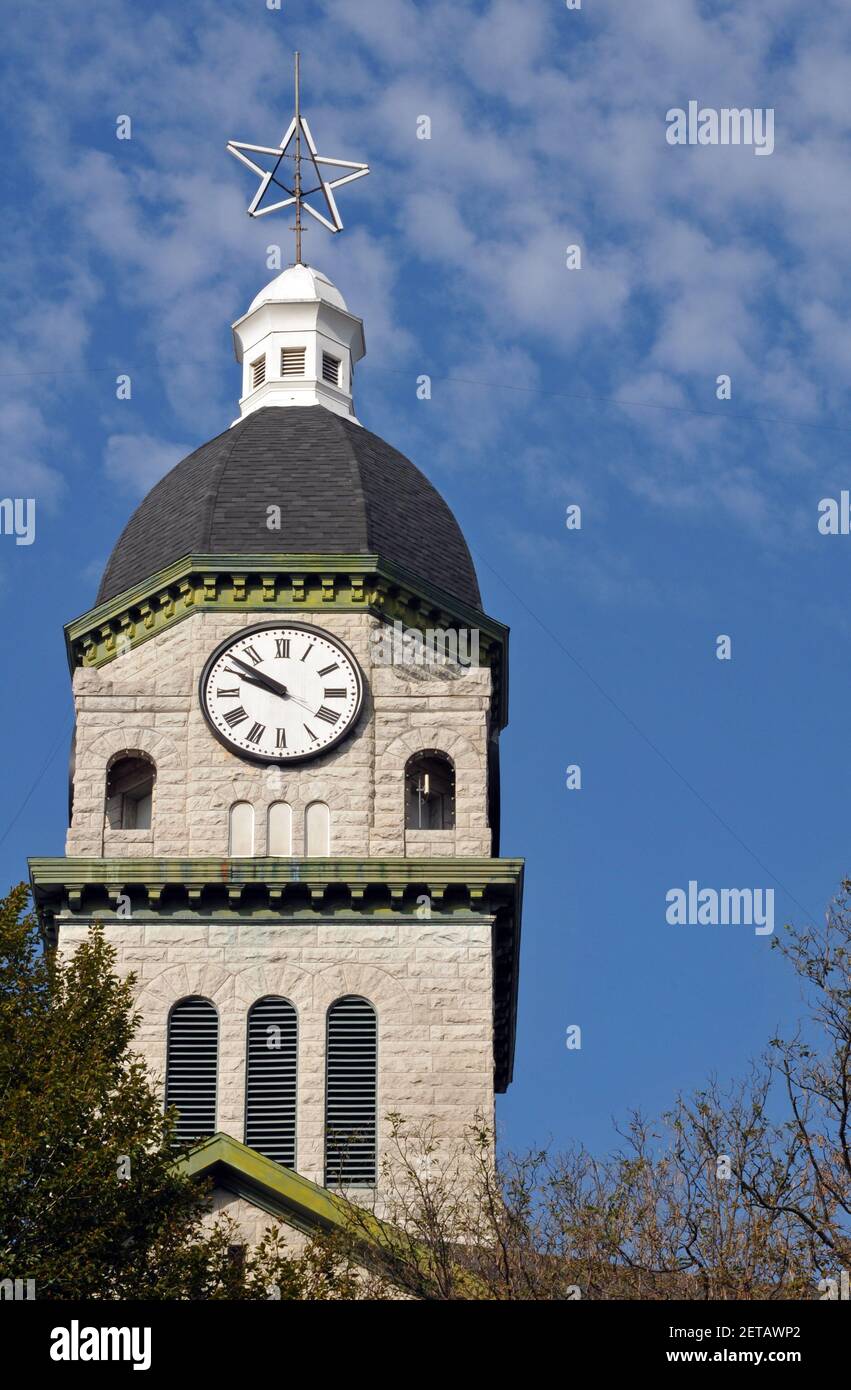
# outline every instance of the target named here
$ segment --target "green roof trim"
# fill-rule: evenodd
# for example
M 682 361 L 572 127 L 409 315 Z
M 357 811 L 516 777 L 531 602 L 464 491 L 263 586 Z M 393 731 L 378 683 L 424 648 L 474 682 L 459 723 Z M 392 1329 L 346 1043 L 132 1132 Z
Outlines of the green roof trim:
M 194 1178 L 211 1180 L 213 1185 L 249 1202 L 264 1211 L 275 1220 L 298 1230 L 307 1236 L 337 1233 L 350 1236 L 362 1266 L 367 1268 L 374 1264 L 392 1279 L 393 1259 L 397 1251 L 404 1265 L 417 1258 L 423 1284 L 434 1272 L 434 1257 L 428 1246 L 411 1233 L 406 1234 L 396 1225 L 375 1215 L 372 1211 L 317 1184 L 220 1132 L 201 1142 L 176 1161 L 176 1168 Z M 466 1270 L 472 1294 L 480 1282 L 474 1271 Z M 465 1272 L 460 1265 L 461 1252 L 459 1248 L 459 1273 Z
M 443 898 L 452 887 L 466 889 L 472 901 L 481 901 L 488 893 L 518 888 L 522 883 L 524 864 L 523 859 L 498 859 L 482 856 L 445 856 L 364 858 L 330 857 L 303 858 L 264 857 L 226 858 L 206 857 L 154 858 L 34 857 L 29 860 L 33 885 L 38 889 L 61 886 L 79 893 L 86 887 L 122 885 L 143 887 L 154 904 L 168 886 L 185 887 L 190 893 L 223 887 L 240 890 L 254 884 L 278 891 L 291 887 L 305 888 L 314 902 L 331 886 L 346 886 L 359 902 L 371 886 L 388 889 L 389 900 L 401 900 L 408 887 L 431 886 L 431 896 Z
M 338 1233 L 349 1235 L 359 1248 L 364 1266 L 369 1266 L 380 1250 L 392 1255 L 395 1244 L 400 1243 L 406 1257 L 411 1258 L 414 1246 L 393 1224 L 380 1218 L 367 1208 L 358 1206 L 351 1197 L 346 1199 L 266 1157 L 223 1132 L 219 1132 L 198 1144 L 177 1160 L 175 1167 L 192 1178 L 209 1179 L 217 1189 L 227 1191 L 264 1211 L 275 1220 L 298 1230 L 307 1236 Z M 422 1246 L 422 1266 L 425 1273 L 431 1262 L 429 1251 Z
M 60 926 L 99 920 L 107 927 L 145 918 L 177 927 L 193 922 L 226 923 L 300 925 L 321 919 L 352 922 L 385 921 L 414 926 L 422 920 L 420 898 L 427 895 L 432 916 L 459 926 L 492 917 L 494 1085 L 498 1093 L 507 1089 L 513 1075 L 524 867 L 523 859 L 444 857 L 363 859 L 341 858 L 112 858 L 33 857 L 29 861 L 33 900 L 46 933 L 53 939 Z M 130 899 L 130 917 L 121 899 Z
M 64 627 L 69 667 L 72 673 L 79 666 L 99 668 L 204 609 L 250 612 L 338 611 L 356 609 L 419 630 L 464 628 L 478 631 L 480 660 L 493 671 L 494 717 L 500 729 L 507 724 L 508 627 L 379 555 L 270 554 L 254 555 L 188 555 L 73 620 Z
M 252 1203 L 273 1217 L 295 1227 L 305 1233 L 343 1229 L 348 1225 L 346 1203 L 327 1189 L 269 1159 L 228 1135 L 220 1132 L 198 1144 L 179 1159 L 176 1166 L 194 1178 L 209 1177 L 214 1184 Z

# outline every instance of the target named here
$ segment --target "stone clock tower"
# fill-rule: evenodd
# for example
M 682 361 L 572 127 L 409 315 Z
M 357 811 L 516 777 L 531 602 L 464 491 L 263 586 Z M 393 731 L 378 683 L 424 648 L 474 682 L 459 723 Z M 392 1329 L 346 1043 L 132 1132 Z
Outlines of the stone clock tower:
M 136 1042 L 178 1118 L 192 1170 L 213 1175 L 218 1205 L 230 1207 L 249 1233 L 272 1214 L 302 1229 L 326 1218 L 330 1188 L 379 1189 L 386 1114 L 435 1119 L 442 1133 L 456 1136 L 512 1079 L 523 863 L 499 858 L 498 746 L 507 705 L 507 629 L 483 613 L 473 564 L 455 517 L 419 469 L 355 419 L 351 373 L 365 350 L 362 324 L 323 274 L 297 263 L 267 285 L 232 329 L 243 376 L 239 419 L 176 466 L 143 500 L 113 548 L 94 607 L 65 628 L 77 716 L 66 857 L 30 861 L 37 910 L 63 950 L 72 950 L 97 918 L 117 950 L 120 971 L 135 973 L 142 1026 Z

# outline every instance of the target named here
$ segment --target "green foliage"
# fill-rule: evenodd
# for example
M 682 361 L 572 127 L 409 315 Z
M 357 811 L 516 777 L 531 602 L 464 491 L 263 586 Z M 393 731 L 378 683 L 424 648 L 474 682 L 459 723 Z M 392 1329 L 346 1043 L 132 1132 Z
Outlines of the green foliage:
M 818 1298 L 818 1280 L 838 1277 L 851 1265 L 851 883 L 846 883 L 823 928 L 790 929 L 778 949 L 804 982 L 809 1021 L 789 1041 L 777 1036 L 747 1077 L 724 1089 L 713 1079 L 652 1123 L 633 1115 L 617 1151 L 600 1159 L 578 1146 L 567 1153 L 495 1157 L 493 1132 L 479 1117 L 459 1147 L 444 1139 L 434 1122 L 413 1126 L 391 1114 L 383 1152 L 381 1211 L 340 1199 L 348 1218 L 340 1230 L 294 1253 L 281 1229 L 270 1229 L 257 1247 L 247 1250 L 227 1218 L 211 1219 L 206 1191 L 174 1166 L 173 1126 L 134 1050 L 133 979 L 114 975 L 114 953 L 99 928 L 64 962 L 44 948 L 22 884 L 0 906 L 0 1278 L 34 1279 L 38 1298 L 265 1299 L 409 1298 L 431 1300 L 694 1299 Z
M 174 1168 L 173 1117 L 165 1115 L 143 1063 L 130 1046 L 139 1020 L 133 1009 L 133 979 L 114 975 L 115 953 L 98 926 L 66 961 L 44 946 L 23 884 L 0 903 L 0 1278 L 34 1279 L 38 1299 L 268 1299 L 335 1296 L 347 1288 L 347 1275 L 310 1248 L 298 1258 L 286 1251 L 280 1232 L 270 1231 L 257 1250 L 245 1252 L 233 1223 L 224 1217 L 212 1223 L 206 1189 Z

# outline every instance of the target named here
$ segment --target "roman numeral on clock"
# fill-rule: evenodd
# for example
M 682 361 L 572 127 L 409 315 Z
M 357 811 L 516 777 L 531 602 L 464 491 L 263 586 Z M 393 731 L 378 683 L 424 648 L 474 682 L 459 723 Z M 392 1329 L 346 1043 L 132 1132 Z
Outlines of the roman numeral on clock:
M 351 732 L 363 698 L 357 663 L 338 640 L 309 624 L 291 626 L 286 616 L 280 613 L 269 623 L 233 634 L 211 653 L 206 664 L 199 693 L 204 716 L 218 738 L 235 754 L 247 760 L 272 762 L 281 766 L 298 759 L 317 759 Z M 292 675 L 299 662 L 305 663 L 304 679 Z M 256 694 L 259 687 L 267 693 Z

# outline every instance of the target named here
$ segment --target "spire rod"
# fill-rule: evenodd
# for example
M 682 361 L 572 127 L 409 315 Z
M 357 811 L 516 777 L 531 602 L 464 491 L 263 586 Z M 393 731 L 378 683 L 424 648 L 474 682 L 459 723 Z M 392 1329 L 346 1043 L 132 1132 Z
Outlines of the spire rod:
M 295 177 L 294 186 L 295 208 L 295 264 L 302 264 L 302 227 L 301 216 L 302 196 L 301 173 L 301 126 L 300 103 L 300 55 L 297 50 L 294 55 L 295 71 Z
M 242 142 L 228 141 L 226 149 L 260 178 L 260 184 L 247 210 L 249 216 L 258 217 L 294 205 L 295 209 L 295 264 L 302 264 L 303 209 L 333 233 L 343 231 L 343 224 L 333 193 L 335 188 L 365 176 L 370 172 L 368 164 L 320 156 L 300 104 L 300 53 L 295 51 L 295 113 L 278 146 L 268 147 Z M 322 193 L 328 216 L 321 213 L 306 200 L 315 193 Z M 316 185 L 305 188 L 301 163 L 309 166 Z M 278 189 L 286 194 L 285 198 L 264 205 L 264 199 L 270 188 L 272 197 Z M 268 155 L 273 158 L 272 168 L 266 169 L 252 156 Z M 325 178 L 323 170 L 325 166 L 347 171 L 334 178 Z M 292 184 L 288 179 L 289 161 L 293 163 Z M 302 153 L 302 141 L 308 153 Z M 294 152 L 290 152 L 290 144 L 294 144 Z

